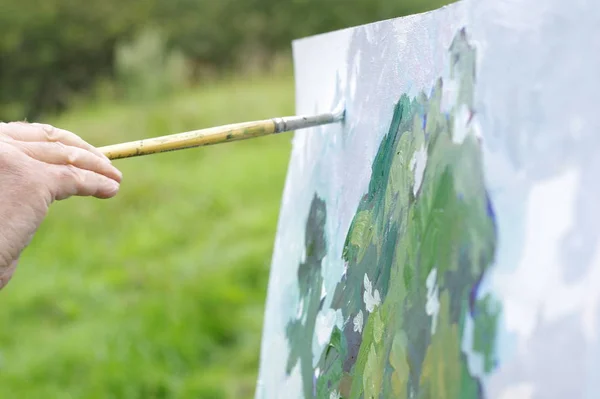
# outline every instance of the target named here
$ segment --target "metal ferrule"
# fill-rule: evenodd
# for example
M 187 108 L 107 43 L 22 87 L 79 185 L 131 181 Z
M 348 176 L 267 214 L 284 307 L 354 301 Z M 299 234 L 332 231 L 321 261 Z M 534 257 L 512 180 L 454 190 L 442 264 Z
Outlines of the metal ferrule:
M 297 116 L 278 118 L 274 118 L 273 121 L 275 124 L 275 133 L 279 133 L 297 130 L 321 125 L 331 123 L 333 122 L 333 118 L 331 114 L 322 114 L 324 115 L 312 116 Z
M 275 125 L 275 133 L 279 133 L 286 132 L 318 126 L 337 122 L 342 120 L 344 116 L 344 111 L 343 107 L 339 107 L 335 112 L 312 116 L 296 116 L 277 118 L 271 119 Z

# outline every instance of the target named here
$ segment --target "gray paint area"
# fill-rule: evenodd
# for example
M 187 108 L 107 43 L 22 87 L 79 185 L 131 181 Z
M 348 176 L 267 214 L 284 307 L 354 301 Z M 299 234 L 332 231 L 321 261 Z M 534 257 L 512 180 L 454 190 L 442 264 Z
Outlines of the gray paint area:
M 474 0 L 467 3 L 470 31 L 479 50 L 476 106 L 484 144 L 488 188 L 497 211 L 499 226 L 499 248 L 495 269 L 486 285 L 501 300 L 503 309 L 501 334 L 498 348 L 499 368 L 486 381 L 486 390 L 493 398 L 600 398 L 599 304 L 600 296 L 600 246 L 598 240 L 600 216 L 600 186 L 597 182 L 600 171 L 600 114 L 597 109 L 600 89 L 600 57 L 595 49 L 600 48 L 600 4 L 593 1 L 527 0 Z
M 395 103 L 402 94 L 416 96 L 421 90 L 428 92 L 438 78 L 444 78 L 444 101 L 452 105 L 455 94 L 450 77 L 448 49 L 457 32 L 464 27 L 477 53 L 473 124 L 481 140 L 486 184 L 495 212 L 498 238 L 494 263 L 481 285 L 479 295 L 493 294 L 502 309 L 496 333 L 496 368 L 484 374 L 479 356 L 471 351 L 468 321 L 462 347 L 471 373 L 482 378 L 482 396 L 495 399 L 600 398 L 600 246 L 598 240 L 600 217 L 600 121 L 600 3 L 592 0 L 466 0 L 434 12 L 392 20 L 295 41 L 294 47 L 298 115 L 327 112 L 343 97 L 347 106 L 345 123 L 298 131 L 295 135 L 273 256 L 265 317 L 257 398 L 304 398 L 299 365 L 287 375 L 286 364 L 291 349 L 286 338 L 285 326 L 303 312 L 297 281 L 298 266 L 304 261 L 306 219 L 316 193 L 326 204 L 326 255 L 322 262 L 321 310 L 316 318 L 312 348 L 313 364 L 317 364 L 335 327 L 342 329 L 351 321 L 331 309 L 332 293 L 346 271 L 342 256 L 343 244 L 360 201 L 368 190 L 373 160 L 390 123 Z

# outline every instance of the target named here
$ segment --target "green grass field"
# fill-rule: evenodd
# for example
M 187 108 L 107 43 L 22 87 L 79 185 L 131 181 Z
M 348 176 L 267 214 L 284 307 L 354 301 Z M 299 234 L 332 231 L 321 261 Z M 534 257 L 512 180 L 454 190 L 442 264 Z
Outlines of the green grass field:
M 233 398 L 252 397 L 255 388 L 267 281 L 279 209 L 291 145 L 291 134 L 242 142 L 115 161 L 124 174 L 120 195 L 108 201 L 77 197 L 54 205 L 47 220 L 24 255 L 14 279 L 0 294 L 0 398 Z M 99 105 L 81 108 L 50 122 L 77 133 L 96 146 L 222 124 L 294 113 L 293 78 L 289 76 L 235 80 L 143 105 Z

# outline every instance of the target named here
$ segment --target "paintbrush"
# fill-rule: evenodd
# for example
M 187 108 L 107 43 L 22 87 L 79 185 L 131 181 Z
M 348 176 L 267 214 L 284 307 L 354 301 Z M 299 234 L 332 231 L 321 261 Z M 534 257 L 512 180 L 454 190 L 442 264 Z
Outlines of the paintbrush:
M 111 160 L 147 155 L 164 152 L 218 144 L 260 137 L 318 126 L 340 122 L 345 118 L 345 109 L 344 104 L 340 103 L 333 112 L 314 115 L 281 117 L 271 119 L 233 124 L 186 132 L 153 138 L 106 146 L 98 149 Z

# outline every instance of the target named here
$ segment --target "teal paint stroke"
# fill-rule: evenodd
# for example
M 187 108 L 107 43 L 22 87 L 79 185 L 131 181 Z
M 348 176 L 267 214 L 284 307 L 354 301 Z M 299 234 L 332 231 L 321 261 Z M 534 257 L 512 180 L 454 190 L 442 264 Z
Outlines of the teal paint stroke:
M 323 309 L 321 263 L 325 255 L 325 202 L 314 196 L 306 228 L 306 256 L 298 271 L 298 284 L 301 297 L 298 318 L 289 322 L 285 333 L 291 349 L 288 359 L 287 374 L 299 362 L 305 397 L 373 398 L 378 397 L 413 398 L 474 398 L 482 396 L 481 381 L 469 369 L 465 354 L 461 349 L 467 318 L 472 318 L 473 329 L 472 352 L 483 357 L 483 369 L 478 374 L 491 372 L 496 365 L 495 350 L 496 325 L 501 309 L 492 296 L 477 297 L 478 286 L 493 262 L 496 248 L 496 230 L 493 209 L 484 185 L 480 146 L 472 127 L 476 53 L 462 29 L 450 47 L 451 77 L 457 83 L 456 100 L 448 112 L 442 112 L 443 81 L 439 78 L 429 94 L 422 93 L 413 98 L 403 95 L 397 102 L 389 131 L 382 141 L 372 166 L 372 173 L 368 191 L 360 203 L 348 232 L 342 256 L 347 265 L 347 271 L 333 293 L 331 308 L 342 312 L 344 322 L 343 329 L 334 328 L 329 344 L 316 365 L 312 364 L 311 348 L 317 316 Z
M 326 219 L 326 205 L 322 199 L 315 195 L 312 201 L 307 221 L 305 237 L 305 260 L 299 266 L 297 274 L 301 299 L 299 317 L 287 324 L 286 335 L 292 344 L 288 358 L 286 370 L 288 376 L 298 362 L 301 370 L 303 387 L 305 392 L 313 392 L 312 340 L 315 331 L 316 317 L 321 308 L 321 288 L 323 280 L 321 271 L 323 258 L 326 254 L 326 240 L 324 230 Z

